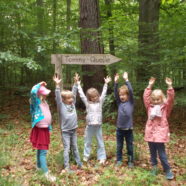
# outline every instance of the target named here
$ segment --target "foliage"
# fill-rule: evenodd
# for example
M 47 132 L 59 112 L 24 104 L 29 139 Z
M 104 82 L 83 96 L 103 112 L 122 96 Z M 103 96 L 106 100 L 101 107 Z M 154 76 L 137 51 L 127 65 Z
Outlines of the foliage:
M 0 64 L 5 63 L 5 65 L 18 65 L 16 64 L 20 65 L 19 64 L 23 66 L 25 66 L 29 69 L 34 70 L 36 70 L 42 67 L 36 63 L 36 62 L 31 59 L 18 57 L 19 56 L 12 55 L 9 51 L 7 52 L 0 52 Z

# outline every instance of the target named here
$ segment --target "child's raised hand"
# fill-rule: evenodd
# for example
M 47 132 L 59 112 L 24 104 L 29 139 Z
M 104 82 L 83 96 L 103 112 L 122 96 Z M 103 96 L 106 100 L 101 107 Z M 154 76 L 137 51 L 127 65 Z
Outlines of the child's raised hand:
M 46 86 L 48 84 L 44 81 L 43 81 L 41 82 L 40 83 L 41 86 Z
M 106 76 L 108 77 L 104 78 L 105 83 L 108 84 L 110 81 L 111 83 L 111 77 L 110 76 Z
M 166 84 L 170 87 L 172 87 L 172 79 L 167 77 L 165 79 Z
M 55 82 L 56 86 L 59 86 L 61 82 L 61 80 L 58 74 L 55 74 L 53 77 L 53 81 Z
M 119 79 L 119 74 L 117 73 L 114 78 L 115 83 L 117 83 Z
M 80 82 L 80 77 L 78 73 L 75 73 L 74 79 L 74 83 L 76 83 Z
M 124 72 L 123 75 L 123 79 L 126 81 L 128 81 L 128 72 Z
M 154 85 L 156 78 L 152 77 L 149 79 L 149 86 L 152 87 Z

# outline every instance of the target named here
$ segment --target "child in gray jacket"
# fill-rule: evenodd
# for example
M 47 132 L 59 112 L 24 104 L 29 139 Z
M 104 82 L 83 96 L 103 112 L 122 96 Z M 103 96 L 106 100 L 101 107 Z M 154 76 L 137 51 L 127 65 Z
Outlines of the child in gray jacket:
M 62 90 L 64 91 L 60 92 L 60 84 L 61 80 L 58 75 L 55 75 L 53 79 L 56 85 L 55 93 L 57 106 L 59 114 L 60 120 L 60 124 L 62 132 L 62 138 L 64 149 L 64 166 L 66 171 L 67 169 L 67 172 L 70 172 L 69 159 L 70 147 L 72 147 L 73 152 L 75 160 L 79 168 L 83 167 L 82 166 L 82 163 L 80 159 L 77 143 L 77 137 L 76 130 L 78 126 L 77 121 L 77 115 L 75 106 L 77 91 L 77 85 L 78 77 L 79 76 L 75 75 L 74 80 L 74 84 L 72 90 L 73 91 L 66 90 Z
M 102 125 L 102 108 L 105 98 L 107 90 L 108 84 L 111 80 L 111 78 L 107 76 L 104 80 L 105 80 L 105 82 L 101 96 L 100 96 L 98 91 L 94 88 L 91 88 L 87 90 L 86 97 L 81 87 L 80 82 L 79 80 L 78 85 L 78 90 L 80 97 L 84 103 L 86 107 L 86 114 L 87 112 L 86 119 L 86 123 L 87 125 L 85 131 L 84 154 L 84 158 L 82 159 L 86 162 L 87 162 L 90 156 L 91 150 L 91 145 L 93 136 L 95 136 L 98 144 L 97 157 L 98 161 L 99 159 L 100 164 L 104 164 L 106 159 L 106 154 L 103 140 L 101 123 Z

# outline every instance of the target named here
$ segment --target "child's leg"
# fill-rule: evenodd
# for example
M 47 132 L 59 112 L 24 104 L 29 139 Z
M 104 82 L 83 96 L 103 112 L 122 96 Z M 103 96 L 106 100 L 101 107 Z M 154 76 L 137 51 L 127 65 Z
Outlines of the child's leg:
M 48 172 L 47 164 L 46 160 L 47 150 L 40 150 L 40 157 L 39 155 L 40 159 L 40 165 L 42 166 L 40 166 L 44 173 Z
M 38 149 L 36 154 L 37 168 L 41 168 L 40 159 L 40 150 Z
M 100 160 L 106 160 L 106 155 L 104 143 L 102 133 L 102 127 L 100 126 L 95 126 L 96 128 L 96 137 L 98 145 L 97 152 L 97 159 Z
M 127 130 L 125 131 L 126 135 L 125 133 L 126 144 L 128 157 L 128 162 L 133 162 L 134 157 L 133 154 L 133 130 Z
M 91 150 L 91 148 L 92 138 L 95 133 L 95 129 L 94 126 L 87 125 L 86 129 L 85 130 L 85 135 L 84 150 L 84 157 L 85 157 L 89 158 Z
M 69 160 L 70 146 L 70 132 L 62 132 L 62 138 L 64 149 L 64 155 L 63 153 L 64 157 L 64 167 L 67 168 L 65 167 L 69 168 Z
M 82 165 L 82 161 L 81 163 L 78 147 L 77 142 L 77 134 L 75 129 L 74 132 L 72 134 L 71 139 L 71 143 L 74 156 L 76 162 L 80 167 Z
M 117 145 L 117 161 L 122 161 L 122 153 L 123 147 L 124 135 L 124 131 L 119 129 L 116 130 Z
M 157 159 L 157 150 L 156 143 L 152 142 L 148 142 L 149 147 L 151 156 L 151 162 L 152 166 L 154 166 L 158 164 Z
M 164 143 L 157 143 L 157 148 L 160 160 L 162 165 L 165 172 L 169 171 L 171 169 L 168 162 L 167 157 L 165 150 L 165 147 Z

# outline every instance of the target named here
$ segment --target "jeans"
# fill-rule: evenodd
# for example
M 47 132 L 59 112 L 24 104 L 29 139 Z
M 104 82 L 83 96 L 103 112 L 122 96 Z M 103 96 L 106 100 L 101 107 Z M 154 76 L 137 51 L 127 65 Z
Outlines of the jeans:
M 105 160 L 106 158 L 105 146 L 104 145 L 102 133 L 102 129 L 101 125 L 87 125 L 86 129 L 85 130 L 85 134 L 84 151 L 84 156 L 88 158 L 90 157 L 91 149 L 92 140 L 93 136 L 95 136 L 97 141 L 98 146 L 97 149 L 97 159 L 100 160 Z
M 124 142 L 124 137 L 126 141 L 126 145 L 128 157 L 128 161 L 133 162 L 133 135 L 133 130 L 129 129 L 130 130 L 122 130 L 118 128 L 117 128 L 116 132 L 117 144 L 117 161 L 122 161 L 122 153 Z
M 37 150 L 37 167 L 43 169 L 41 170 L 45 173 L 46 172 L 48 172 L 47 164 L 46 160 L 47 150 Z
M 161 163 L 165 172 L 170 170 L 170 167 L 168 162 L 167 157 L 165 150 L 165 146 L 164 143 L 148 142 L 149 147 L 151 156 L 151 162 L 152 166 L 153 166 L 157 165 L 158 161 L 157 160 L 157 153 L 158 153 Z
M 73 153 L 75 160 L 78 165 L 82 165 L 82 163 L 80 159 L 77 143 L 77 138 L 76 129 L 72 129 L 74 130 L 64 131 L 62 133 L 62 138 L 64 149 L 64 168 L 69 167 L 69 160 L 70 148 L 72 148 Z

